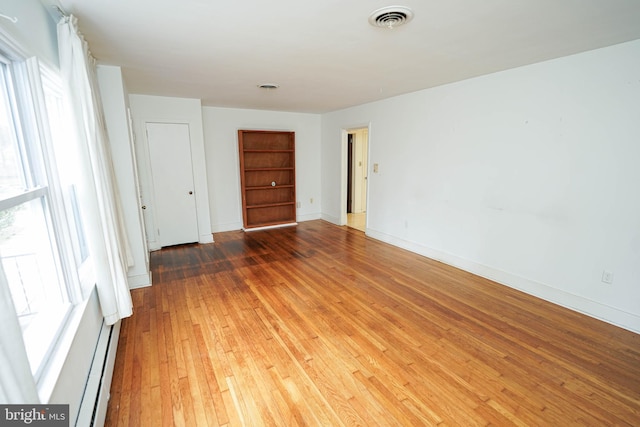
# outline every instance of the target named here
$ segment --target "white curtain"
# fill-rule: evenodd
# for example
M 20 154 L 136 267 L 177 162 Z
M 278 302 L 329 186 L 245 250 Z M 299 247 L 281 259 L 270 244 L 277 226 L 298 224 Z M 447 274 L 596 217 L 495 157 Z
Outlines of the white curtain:
M 13 298 L 0 262 L 0 323 L 2 330 L 0 334 L 0 404 L 40 404 L 34 379 L 32 375 L 23 340 L 22 333 L 13 303 Z
M 78 165 L 84 177 L 84 184 L 88 186 L 80 194 L 80 202 L 86 227 L 87 239 L 96 275 L 97 288 L 103 315 L 106 323 L 110 325 L 132 314 L 132 304 L 126 272 L 133 263 L 124 227 L 124 222 L 118 193 L 97 79 L 95 62 L 82 35 L 78 30 L 77 18 L 70 16 L 62 19 L 58 25 L 58 40 L 61 72 L 70 98 L 69 105 L 73 112 L 79 145 L 87 157 L 86 165 Z

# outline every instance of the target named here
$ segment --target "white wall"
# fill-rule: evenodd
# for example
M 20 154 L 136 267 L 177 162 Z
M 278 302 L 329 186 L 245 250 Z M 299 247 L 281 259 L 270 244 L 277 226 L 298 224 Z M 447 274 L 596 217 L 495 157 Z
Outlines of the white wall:
M 57 28 L 46 8 L 37 0 L 2 0 L 1 4 L 0 13 L 19 20 L 15 23 L 5 19 L 0 19 L 0 28 L 21 46 L 22 50 L 38 57 L 39 61 L 43 62 L 57 69 L 59 64 L 57 42 Z
M 154 210 L 152 179 L 149 161 L 148 145 L 146 137 L 146 122 L 165 123 L 185 123 L 189 125 L 196 205 L 200 243 L 209 243 L 213 241 L 211 230 L 207 176 L 207 166 L 205 162 L 203 127 L 201 103 L 198 99 L 177 98 L 131 94 L 129 98 L 134 127 L 136 155 L 139 169 L 140 191 L 143 202 L 146 207 L 144 220 L 150 250 L 159 249 L 160 245 L 156 236 L 156 227 L 153 214 Z
M 443 86 L 322 115 L 322 218 L 335 222 L 340 216 L 344 148 L 340 130 L 361 123 L 370 123 L 368 235 L 410 249 L 638 332 L 640 327 L 640 40 Z M 601 283 L 603 269 L 614 273 L 613 284 Z M 372 164 L 379 163 L 379 174 L 371 173 Z
M 302 221 L 320 218 L 320 116 L 315 114 L 294 113 L 254 110 L 207 107 L 203 107 L 203 116 L 206 159 L 210 193 L 211 227 L 214 232 L 242 229 L 242 215 L 237 130 L 242 129 L 275 130 L 295 131 L 296 141 L 296 195 L 301 207 L 297 209 L 297 220 Z
M 127 233 L 128 241 L 134 263 L 127 272 L 129 287 L 134 288 L 151 285 L 151 275 L 149 267 L 149 257 L 140 206 L 137 179 L 134 147 L 130 135 L 128 111 L 128 98 L 120 67 L 100 65 L 97 69 L 98 78 L 114 166 Z

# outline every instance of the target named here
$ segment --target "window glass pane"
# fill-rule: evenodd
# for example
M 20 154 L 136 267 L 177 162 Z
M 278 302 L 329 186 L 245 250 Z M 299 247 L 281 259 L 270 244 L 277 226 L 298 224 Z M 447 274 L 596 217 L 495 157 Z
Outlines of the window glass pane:
M 1 86 L 0 97 L 0 199 L 15 195 L 25 191 L 26 186 L 24 178 L 22 161 L 15 131 L 13 116 L 11 111 L 5 78 L 5 73 L 0 73 L 0 82 Z
M 58 171 L 58 175 L 70 224 L 71 238 L 75 257 L 78 266 L 88 258 L 89 253 L 84 231 L 81 212 L 78 206 L 77 193 L 77 183 L 81 180 L 78 166 L 81 161 L 75 142 L 71 136 L 73 131 L 70 127 L 70 122 L 65 110 L 62 95 L 52 82 L 44 79 L 44 93 L 46 106 Z
M 65 305 L 66 297 L 61 284 L 60 276 L 49 233 L 49 227 L 44 208 L 44 198 L 38 198 L 14 207 L 0 211 L 0 256 L 5 274 L 7 278 L 14 304 L 22 326 L 25 331 L 36 314 L 55 305 Z

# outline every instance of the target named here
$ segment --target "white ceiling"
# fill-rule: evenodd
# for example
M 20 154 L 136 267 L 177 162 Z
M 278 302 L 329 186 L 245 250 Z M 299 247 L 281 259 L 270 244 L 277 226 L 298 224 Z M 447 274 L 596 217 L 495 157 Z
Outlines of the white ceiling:
M 64 11 L 75 15 L 95 57 L 102 64 L 121 65 L 129 93 L 200 98 L 202 105 L 322 113 L 485 74 L 640 38 L 640 0 L 240 0 L 43 0 L 46 4 L 57 1 Z M 395 4 L 410 7 L 416 16 L 407 25 L 390 30 L 371 26 L 367 17 L 376 9 Z M 280 89 L 268 90 L 256 88 L 259 83 L 278 83 Z

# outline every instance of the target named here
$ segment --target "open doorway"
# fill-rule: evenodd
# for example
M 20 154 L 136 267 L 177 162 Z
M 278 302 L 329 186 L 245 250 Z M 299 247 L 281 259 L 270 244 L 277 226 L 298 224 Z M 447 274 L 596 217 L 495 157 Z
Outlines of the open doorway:
M 366 228 L 367 185 L 368 174 L 368 128 L 360 128 L 347 130 L 347 187 L 346 191 L 347 197 L 346 206 L 347 212 L 347 225 L 364 232 Z

